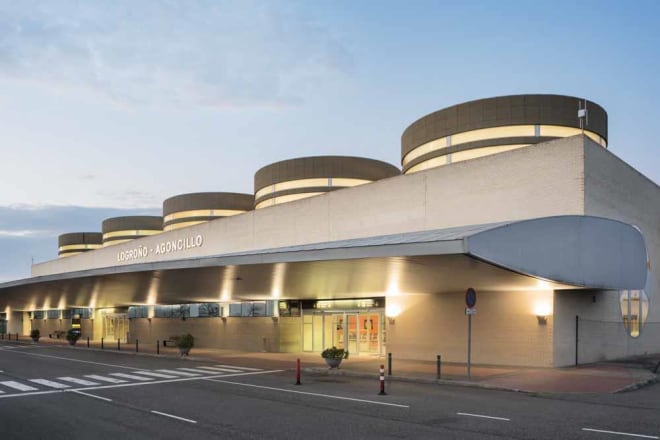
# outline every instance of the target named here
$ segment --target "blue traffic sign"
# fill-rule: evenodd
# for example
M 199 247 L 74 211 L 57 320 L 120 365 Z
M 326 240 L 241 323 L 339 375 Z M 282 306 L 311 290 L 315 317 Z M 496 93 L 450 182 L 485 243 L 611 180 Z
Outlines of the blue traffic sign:
M 473 308 L 476 304 L 477 300 L 477 296 L 476 291 L 472 288 L 468 288 L 465 295 L 465 302 L 467 307 L 469 308 Z

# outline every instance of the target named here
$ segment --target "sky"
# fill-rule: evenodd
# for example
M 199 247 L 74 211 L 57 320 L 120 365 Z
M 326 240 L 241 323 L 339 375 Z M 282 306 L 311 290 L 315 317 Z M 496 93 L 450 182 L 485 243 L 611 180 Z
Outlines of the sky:
M 609 149 L 656 183 L 660 182 L 660 159 L 657 127 L 660 122 L 660 2 L 656 1 L 417 1 L 264 1 L 252 0 L 230 1 L 60 1 L 0 0 L 0 282 L 29 276 L 31 263 L 57 258 L 57 235 L 68 232 L 99 231 L 103 219 L 120 215 L 161 214 L 163 200 L 177 194 L 207 191 L 253 192 L 253 174 L 261 167 L 280 160 L 312 155 L 348 155 L 375 158 L 400 166 L 400 135 L 407 126 L 428 113 L 469 100 L 510 94 L 550 93 L 584 97 L 604 106 L 609 116 Z

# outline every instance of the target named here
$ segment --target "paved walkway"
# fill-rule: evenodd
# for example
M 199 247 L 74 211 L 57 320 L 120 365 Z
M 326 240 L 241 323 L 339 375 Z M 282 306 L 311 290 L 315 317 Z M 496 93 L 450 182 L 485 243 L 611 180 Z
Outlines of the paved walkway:
M 329 370 L 318 353 L 252 353 L 229 350 L 192 348 L 190 360 L 233 364 L 239 366 L 289 370 L 295 380 L 296 359 L 301 360 L 303 378 L 307 375 L 322 375 L 326 374 L 378 378 L 380 365 L 384 365 L 387 379 L 428 383 L 438 383 L 532 392 L 557 393 L 610 393 L 638 388 L 658 380 L 658 376 L 653 371 L 660 361 L 660 354 L 568 368 L 537 368 L 475 365 L 471 366 L 471 379 L 467 379 L 466 364 L 442 363 L 439 381 L 437 377 L 437 365 L 435 361 L 412 361 L 393 358 L 391 375 L 388 375 L 387 358 L 374 356 L 352 356 L 343 362 L 339 370 Z M 141 344 L 138 349 L 141 355 L 156 355 L 156 346 Z M 178 349 L 170 347 L 159 347 L 159 356 L 178 356 Z M 66 340 L 42 338 L 39 343 L 43 345 L 67 345 Z M 135 354 L 135 344 L 120 344 L 121 353 Z M 105 343 L 103 349 L 116 351 L 118 347 L 116 342 Z M 79 350 L 87 349 L 87 340 L 79 340 L 76 346 Z M 102 349 L 99 342 L 91 342 L 90 349 Z M 18 343 L 31 343 L 27 337 Z

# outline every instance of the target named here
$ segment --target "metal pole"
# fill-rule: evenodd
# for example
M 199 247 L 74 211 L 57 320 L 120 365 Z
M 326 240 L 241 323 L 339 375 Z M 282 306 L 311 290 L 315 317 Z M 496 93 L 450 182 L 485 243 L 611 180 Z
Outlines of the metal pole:
M 578 356 L 579 336 L 579 317 L 580 316 L 576 315 L 575 320 L 575 366 L 579 365 L 578 364 Z
M 380 367 L 380 390 L 379 395 L 386 395 L 385 388 L 385 384 L 384 365 L 381 364 Z
M 437 355 L 436 364 L 436 379 L 439 380 L 441 379 L 441 355 Z
M 468 331 L 467 352 L 467 379 L 471 381 L 471 327 L 472 315 L 468 313 Z
M 392 374 L 392 352 L 388 353 L 388 375 L 391 376 Z
M 87 348 L 91 347 L 90 346 L 90 340 L 88 335 L 87 340 Z
M 104 347 L 104 340 L 105 339 L 101 338 L 101 348 L 103 351 Z
M 135 342 L 135 348 L 136 354 L 139 350 L 138 339 L 136 339 Z
M 297 358 L 296 367 L 296 384 L 294 385 L 301 385 L 301 363 L 300 358 Z
M 118 338 L 117 341 L 117 350 L 120 351 L 120 338 Z
M 161 353 L 160 352 L 160 342 L 158 339 L 156 345 L 157 350 L 157 354 Z

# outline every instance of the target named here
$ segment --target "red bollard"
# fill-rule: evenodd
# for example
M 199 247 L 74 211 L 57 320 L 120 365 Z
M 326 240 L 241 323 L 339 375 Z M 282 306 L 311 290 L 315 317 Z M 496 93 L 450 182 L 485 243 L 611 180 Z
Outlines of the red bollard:
M 385 388 L 385 372 L 384 365 L 380 364 L 380 390 L 379 395 L 386 395 Z
M 296 384 L 294 385 L 301 385 L 301 363 L 300 358 L 297 359 L 296 372 Z

